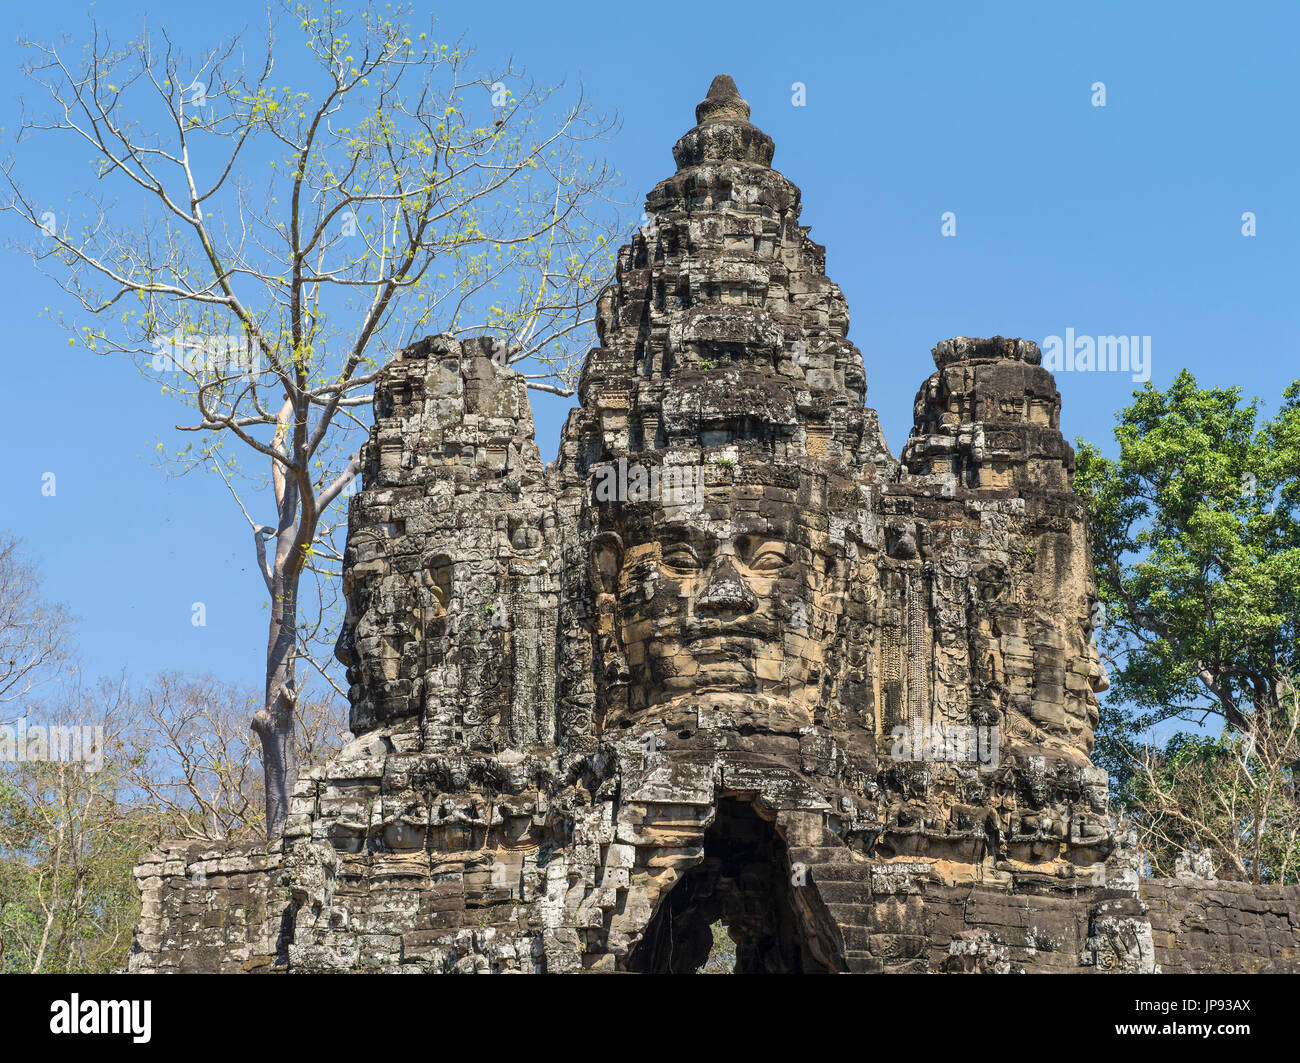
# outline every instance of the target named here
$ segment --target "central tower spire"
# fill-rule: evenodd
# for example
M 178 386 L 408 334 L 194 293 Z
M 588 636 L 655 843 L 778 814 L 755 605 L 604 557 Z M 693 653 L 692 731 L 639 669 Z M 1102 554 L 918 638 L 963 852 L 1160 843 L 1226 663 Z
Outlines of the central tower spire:
M 750 108 L 728 74 L 719 74 L 695 110 L 696 123 L 674 146 L 677 172 L 659 183 L 646 197 L 646 223 L 620 251 L 614 281 L 601 298 L 596 320 L 600 344 L 588 357 L 578 392 L 585 411 L 571 427 L 582 435 L 586 467 L 638 453 L 688 448 L 736 447 L 775 459 L 829 458 L 857 468 L 891 464 L 874 412 L 864 408 L 865 376 L 861 354 L 847 338 L 849 313 L 842 291 L 825 275 L 825 251 L 800 223 L 800 189 L 772 167 L 774 141 L 750 121 Z

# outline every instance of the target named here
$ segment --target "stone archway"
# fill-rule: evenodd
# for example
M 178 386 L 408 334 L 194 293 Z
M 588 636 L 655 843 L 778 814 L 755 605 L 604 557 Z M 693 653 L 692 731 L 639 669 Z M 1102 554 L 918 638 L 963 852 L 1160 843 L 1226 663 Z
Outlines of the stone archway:
M 722 921 L 735 944 L 735 973 L 830 973 L 844 969 L 830 927 L 814 913 L 822 906 L 813 898 L 797 896 L 797 890 L 813 890 L 811 885 L 795 887 L 787 847 L 773 823 L 761 815 L 752 801 L 738 796 L 720 799 L 715 818 L 703 837 L 703 860 L 684 874 L 660 902 L 641 939 L 628 955 L 623 969 L 638 973 L 694 973 L 707 961 L 713 941 L 711 926 Z

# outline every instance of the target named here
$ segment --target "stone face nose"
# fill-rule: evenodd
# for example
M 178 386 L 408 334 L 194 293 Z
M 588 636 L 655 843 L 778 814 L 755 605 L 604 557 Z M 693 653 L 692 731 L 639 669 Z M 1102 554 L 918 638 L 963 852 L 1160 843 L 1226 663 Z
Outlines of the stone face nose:
M 336 641 L 334 652 L 335 658 L 349 670 L 356 666 L 357 660 L 351 627 L 349 618 L 344 624 Z
M 1092 666 L 1089 676 L 1090 689 L 1095 693 L 1101 693 L 1107 691 L 1111 685 L 1108 670 L 1098 658 L 1092 662 Z
M 701 613 L 725 616 L 738 616 L 753 610 L 757 604 L 755 597 L 747 588 L 731 558 L 727 556 L 719 560 L 710 573 L 705 590 L 696 603 L 697 610 Z

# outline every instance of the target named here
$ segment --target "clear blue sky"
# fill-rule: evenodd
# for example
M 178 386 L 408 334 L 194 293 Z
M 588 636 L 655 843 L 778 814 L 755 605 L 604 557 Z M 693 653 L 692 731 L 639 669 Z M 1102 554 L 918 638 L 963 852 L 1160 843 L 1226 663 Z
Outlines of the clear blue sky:
M 1186 3 L 820 4 L 761 3 L 555 4 L 495 0 L 440 7 L 448 38 L 463 29 L 485 59 L 515 58 L 543 81 L 580 76 L 601 103 L 620 112 L 624 128 L 607 148 L 635 203 L 673 167 L 670 151 L 715 73 L 729 72 L 777 147 L 775 165 L 804 189 L 804 215 L 852 309 L 851 338 L 865 354 L 870 396 L 896 454 L 907 436 L 914 392 L 932 369 L 929 347 L 952 335 L 1150 335 L 1153 382 L 1164 387 L 1185 366 L 1205 384 L 1238 384 L 1273 404 L 1300 367 L 1295 351 L 1300 224 L 1297 206 L 1300 6 Z M 0 296 L 5 327 L 0 525 L 23 536 L 43 568 L 48 591 L 82 616 L 79 645 L 91 673 L 179 668 L 260 684 L 266 616 L 245 522 L 215 478 L 165 479 L 148 458 L 178 413 L 127 365 L 75 349 L 37 311 L 66 305 L 57 287 L 16 256 L 5 255 Z M 99 17 L 126 38 L 144 13 L 194 49 L 262 18 L 260 5 L 242 0 L 192 4 L 131 0 L 98 4 Z M 85 34 L 85 2 L 50 0 L 7 10 L 0 65 L 6 155 L 18 117 L 18 30 L 39 38 Z M 1059 374 L 1065 434 L 1109 442 L 1112 419 L 1135 385 L 1122 374 Z M 25 159 L 24 170 L 58 192 L 86 163 L 83 151 Z M 568 400 L 536 401 L 541 451 L 552 457 Z M 51 470 L 59 477 L 56 497 L 41 496 L 41 476 Z M 190 625 L 193 601 L 206 602 L 207 627 Z M 1258 236 L 1240 235 L 1244 211 L 1256 213 Z M 940 236 L 944 211 L 956 213 L 957 236 Z M 1107 107 L 1090 105 L 1095 81 L 1106 83 Z M 806 84 L 806 107 L 791 105 L 795 81 Z

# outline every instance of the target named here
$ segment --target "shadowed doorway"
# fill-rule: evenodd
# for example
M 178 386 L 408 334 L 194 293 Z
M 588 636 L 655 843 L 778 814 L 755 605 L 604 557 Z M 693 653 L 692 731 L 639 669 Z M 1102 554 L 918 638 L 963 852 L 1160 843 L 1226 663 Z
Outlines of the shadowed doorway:
M 683 875 L 659 905 L 642 938 L 627 957 L 625 970 L 642 973 L 694 973 L 704 965 L 713 946 L 712 924 L 721 921 L 735 944 L 735 973 L 832 973 L 837 952 L 824 928 L 810 929 L 815 920 L 796 895 L 787 848 L 771 823 L 760 816 L 748 799 L 727 798 L 720 801 L 715 820 L 705 833 L 703 861 Z

